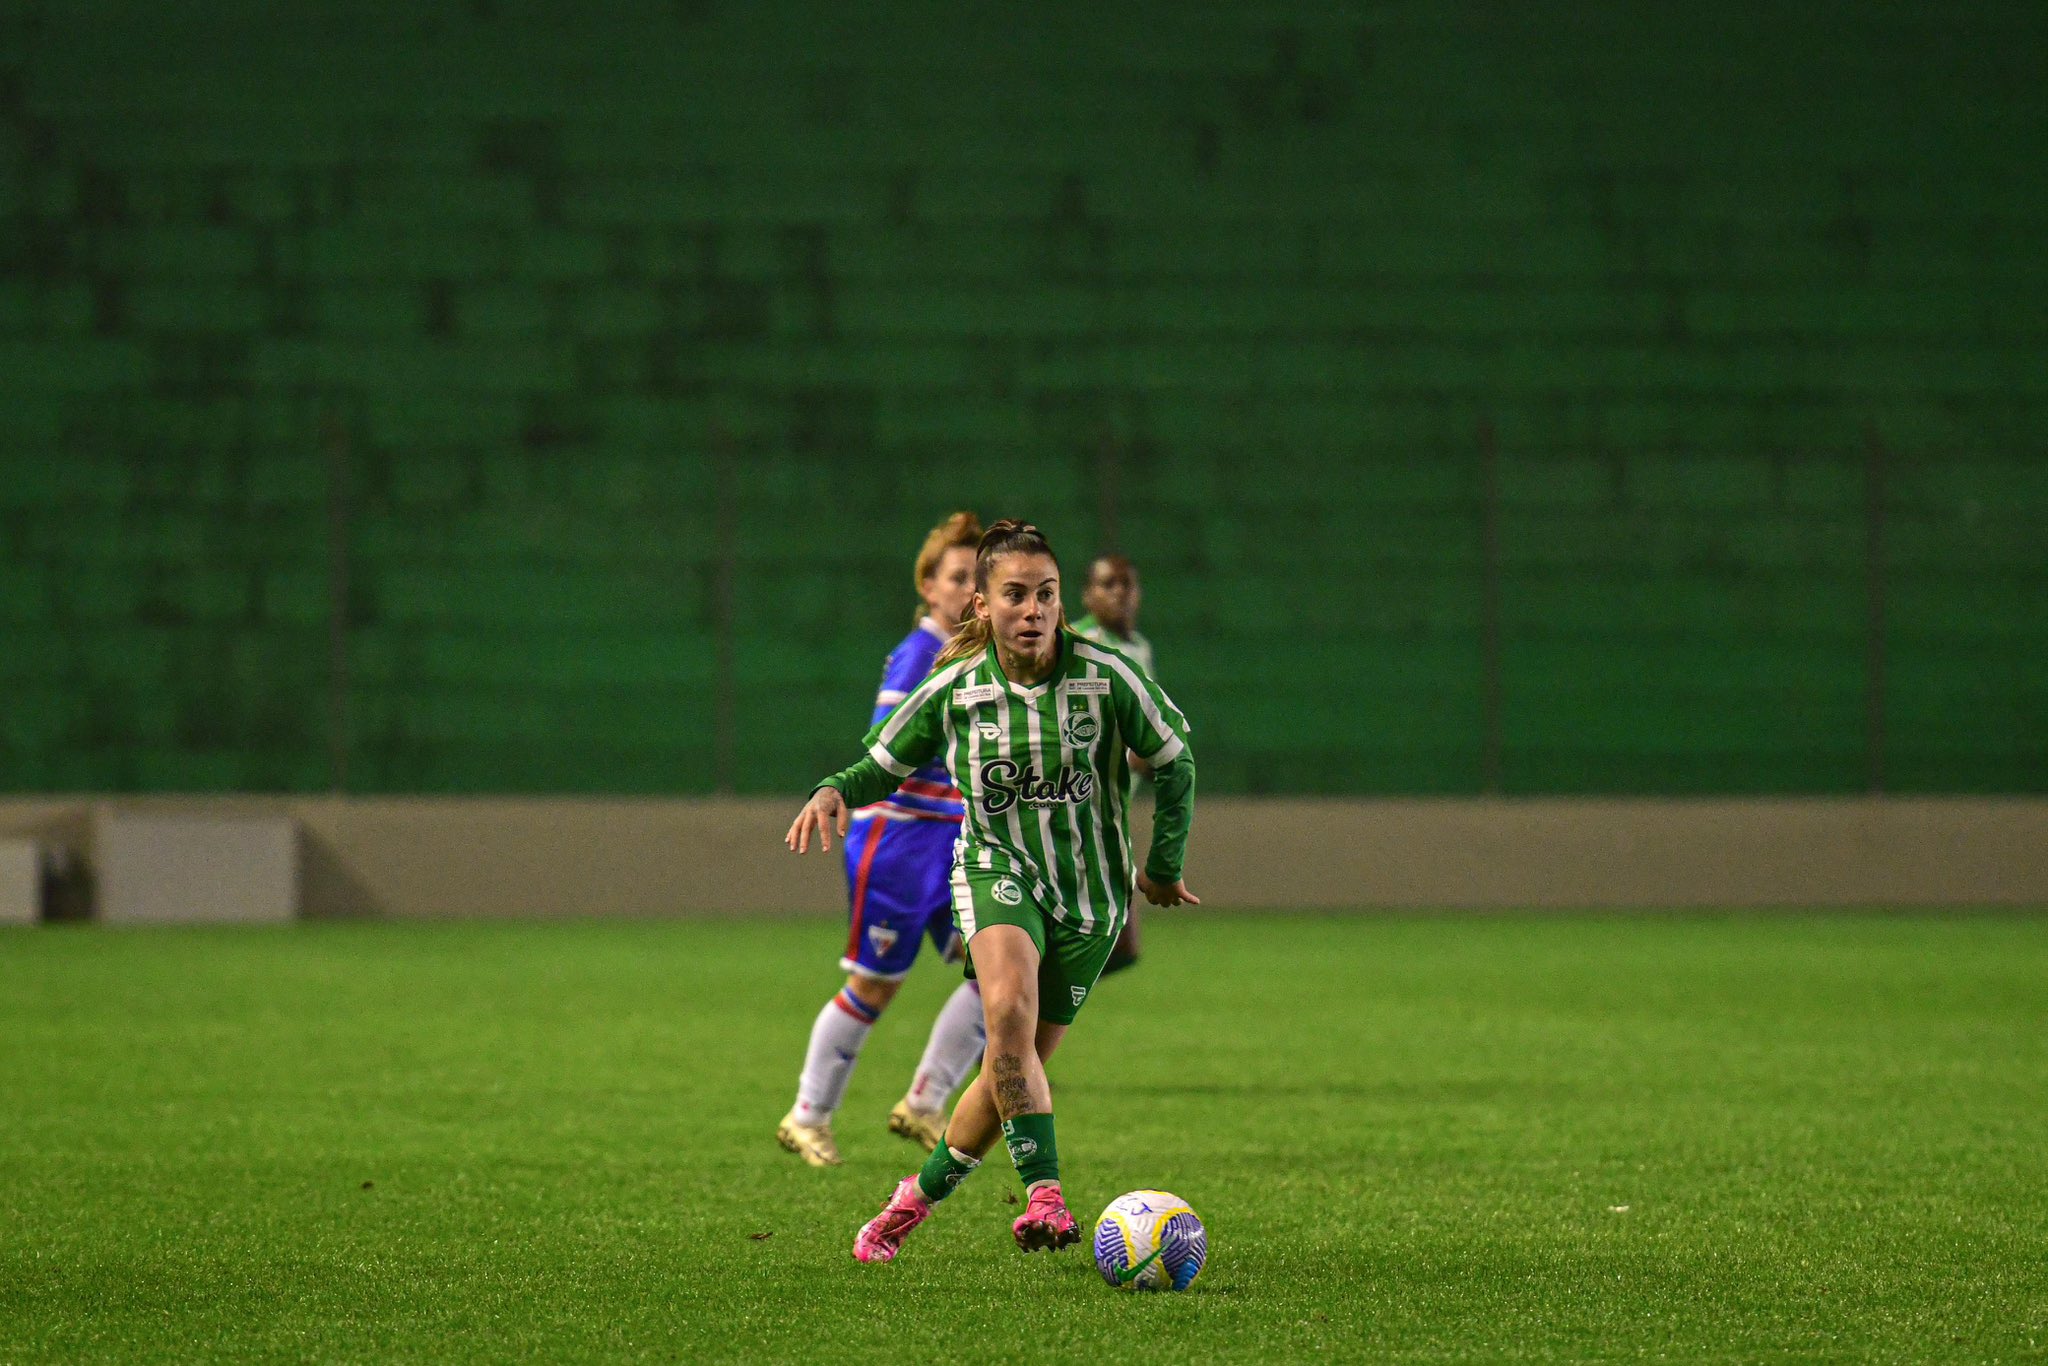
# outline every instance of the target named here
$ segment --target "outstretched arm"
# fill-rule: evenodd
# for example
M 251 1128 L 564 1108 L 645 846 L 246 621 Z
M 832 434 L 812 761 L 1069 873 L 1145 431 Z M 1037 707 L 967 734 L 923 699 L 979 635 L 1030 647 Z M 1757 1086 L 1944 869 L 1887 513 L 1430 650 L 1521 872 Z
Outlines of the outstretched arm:
M 793 823 L 785 839 L 786 847 L 799 854 L 807 852 L 812 834 L 816 833 L 821 849 L 830 850 L 833 830 L 843 837 L 847 832 L 851 809 L 879 800 L 895 790 L 900 780 L 886 770 L 871 756 L 826 779 L 813 792 Z
M 806 853 L 814 833 L 822 849 L 830 850 L 833 831 L 844 837 L 849 825 L 850 810 L 876 802 L 895 790 L 903 779 L 939 753 L 943 736 L 942 711 L 945 700 L 935 687 L 921 687 L 902 707 L 876 723 L 867 736 L 868 754 L 851 766 L 825 779 L 812 793 L 785 836 L 785 844 L 793 853 Z

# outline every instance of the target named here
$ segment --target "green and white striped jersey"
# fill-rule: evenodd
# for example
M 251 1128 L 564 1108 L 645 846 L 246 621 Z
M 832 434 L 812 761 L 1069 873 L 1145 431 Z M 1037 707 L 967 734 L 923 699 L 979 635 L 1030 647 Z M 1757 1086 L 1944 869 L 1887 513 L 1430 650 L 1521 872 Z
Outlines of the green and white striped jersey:
M 1152 644 L 1143 634 L 1135 630 L 1124 636 L 1118 636 L 1103 625 L 1091 614 L 1071 624 L 1074 631 L 1092 640 L 1117 648 L 1132 658 L 1148 676 L 1156 676 L 1157 672 Z
M 1126 749 L 1184 781 L 1161 782 L 1154 843 L 1145 871 L 1157 882 L 1178 880 L 1192 807 L 1193 765 L 1187 720 L 1170 698 L 1124 653 L 1063 630 L 1060 659 L 1045 682 L 1027 687 L 1008 681 L 992 647 L 932 672 L 866 736 L 868 758 L 827 780 L 854 807 L 874 800 L 934 757 L 943 756 L 965 800 L 966 816 L 955 857 L 969 866 L 1004 872 L 1021 880 L 1054 917 L 1087 933 L 1116 933 L 1122 926 L 1135 875 L 1128 831 Z

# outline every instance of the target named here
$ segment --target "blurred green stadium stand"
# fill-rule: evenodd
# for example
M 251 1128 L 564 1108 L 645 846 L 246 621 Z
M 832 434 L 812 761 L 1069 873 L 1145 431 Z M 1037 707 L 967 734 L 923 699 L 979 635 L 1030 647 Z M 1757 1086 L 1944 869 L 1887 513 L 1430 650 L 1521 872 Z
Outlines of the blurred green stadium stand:
M 2038 76 L 2048 12 L 2037 0 L 1827 7 L 1597 3 L 1576 7 L 1068 3 L 975 15 L 949 5 L 352 0 L 312 6 L 13 0 L 0 13 L 0 779 L 6 790 L 321 789 L 331 784 L 328 510 L 333 462 L 348 466 L 348 787 L 362 791 L 794 791 L 850 755 L 882 652 L 911 618 L 906 559 L 923 527 L 955 505 L 1035 517 L 1077 565 L 1112 535 L 1147 571 L 1146 626 L 1198 731 L 1209 790 L 1469 794 L 1489 781 L 1485 498 L 1497 488 L 1498 786 L 1511 793 L 1855 792 L 1869 786 L 1870 463 L 1883 453 L 1884 783 L 1896 791 L 2048 791 L 2048 108 Z

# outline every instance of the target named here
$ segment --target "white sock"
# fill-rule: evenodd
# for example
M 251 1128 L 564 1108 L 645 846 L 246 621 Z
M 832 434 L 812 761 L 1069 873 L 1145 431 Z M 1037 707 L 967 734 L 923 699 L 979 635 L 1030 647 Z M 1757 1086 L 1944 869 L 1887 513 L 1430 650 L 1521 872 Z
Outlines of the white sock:
M 797 1123 L 809 1126 L 826 1124 L 840 1104 L 861 1050 L 879 1013 L 861 1001 L 845 988 L 822 1008 L 814 1024 L 800 1081 L 794 1114 Z
M 986 1033 L 979 986 L 971 981 L 962 983 L 943 1006 L 934 1023 L 928 1044 L 904 1101 L 912 1108 L 925 1112 L 942 1111 L 985 1051 Z

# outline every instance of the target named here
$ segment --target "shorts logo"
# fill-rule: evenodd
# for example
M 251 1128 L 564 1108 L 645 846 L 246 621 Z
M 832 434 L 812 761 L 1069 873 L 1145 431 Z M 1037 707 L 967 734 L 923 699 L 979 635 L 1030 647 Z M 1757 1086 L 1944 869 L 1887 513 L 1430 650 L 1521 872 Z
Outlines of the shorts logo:
M 867 928 L 867 938 L 878 954 L 886 955 L 898 941 L 900 937 L 898 930 L 885 926 L 878 925 Z
M 1086 998 L 1089 988 L 1076 985 L 1071 987 L 1072 1002 L 1078 1008 Z
M 991 893 L 995 900 L 1004 905 L 1014 907 L 1020 905 L 1023 898 L 1022 888 L 1015 882 L 1007 877 L 992 884 Z
M 1100 733 L 1100 724 L 1095 716 L 1085 711 L 1077 711 L 1070 714 L 1062 728 L 1063 737 L 1069 747 L 1083 747 L 1093 742 Z
M 1002 733 L 1000 725 L 996 722 L 983 720 L 976 723 L 976 728 L 983 740 L 991 742 L 999 741 Z

